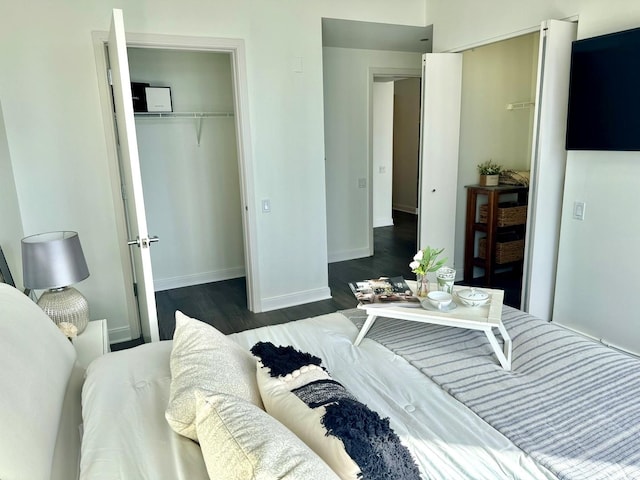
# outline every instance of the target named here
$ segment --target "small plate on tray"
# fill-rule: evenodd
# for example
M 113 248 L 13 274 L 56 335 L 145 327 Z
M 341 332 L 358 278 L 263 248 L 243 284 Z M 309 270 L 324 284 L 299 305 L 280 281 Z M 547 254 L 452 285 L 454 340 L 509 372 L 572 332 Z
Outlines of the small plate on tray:
M 446 306 L 439 308 L 434 306 L 430 303 L 428 299 L 425 298 L 425 300 L 421 302 L 422 307 L 427 310 L 446 313 L 451 311 L 458 307 L 454 300 Z

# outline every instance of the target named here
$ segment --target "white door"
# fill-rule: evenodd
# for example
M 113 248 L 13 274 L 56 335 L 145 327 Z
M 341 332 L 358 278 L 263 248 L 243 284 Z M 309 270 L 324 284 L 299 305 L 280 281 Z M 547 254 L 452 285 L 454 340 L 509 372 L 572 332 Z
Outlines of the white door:
M 462 69 L 462 54 L 452 53 L 423 54 L 422 91 L 422 112 L 420 150 L 419 214 L 418 237 L 418 248 L 430 247 L 446 249 L 443 255 L 449 258 L 448 264 L 452 265 L 454 256 L 456 203 L 461 99 Z
M 538 73 L 534 118 L 533 146 L 531 163 L 529 200 L 525 247 L 522 298 L 522 309 L 544 320 L 551 320 L 555 287 L 555 282 L 566 160 L 565 140 L 570 66 L 571 42 L 576 39 L 577 23 L 549 20 L 542 23 L 540 37 Z
M 159 341 L 159 335 L 150 252 L 150 244 L 158 238 L 151 238 L 148 233 L 145 212 L 134 116 L 130 84 L 130 78 L 123 17 L 122 11 L 114 8 L 109 36 L 108 45 L 116 119 L 119 154 L 129 232 L 135 280 L 137 287 L 137 300 L 140 314 L 142 333 L 145 342 Z

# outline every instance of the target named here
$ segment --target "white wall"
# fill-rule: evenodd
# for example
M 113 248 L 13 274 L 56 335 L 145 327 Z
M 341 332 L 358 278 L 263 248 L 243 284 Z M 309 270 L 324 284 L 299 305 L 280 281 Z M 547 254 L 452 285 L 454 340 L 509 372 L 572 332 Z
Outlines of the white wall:
M 197 139 L 198 120 L 191 118 L 148 118 L 137 116 L 136 124 L 142 176 L 149 231 L 161 239 L 151 250 L 155 291 L 244 276 L 244 262 L 242 220 L 235 127 L 234 117 L 215 117 L 202 119 L 200 144 Z M 149 83 L 154 86 L 170 86 L 174 112 L 233 112 L 233 94 L 230 55 L 225 53 L 173 51 L 153 49 L 129 48 L 129 62 L 132 81 Z
M 415 214 L 418 208 L 418 185 L 417 181 L 419 173 L 418 165 L 419 161 L 419 145 L 421 105 L 420 90 L 421 78 L 408 78 L 394 82 L 395 97 L 394 146 L 393 169 L 393 208 L 402 211 Z
M 554 316 L 554 321 L 570 324 L 597 337 L 602 337 L 630 350 L 640 352 L 640 331 L 634 302 L 637 288 L 636 272 L 640 270 L 640 261 L 637 246 L 640 242 L 640 217 L 631 210 L 637 203 L 637 186 L 640 182 L 640 152 L 568 152 Z M 578 39 L 640 26 L 640 3 L 634 0 L 617 0 L 613 2 L 602 2 L 598 0 L 545 0 L 519 3 L 517 10 L 509 0 L 488 0 L 482 3 L 469 0 L 427 0 L 427 23 L 434 23 L 434 51 L 456 49 L 533 27 L 548 18 L 562 19 L 579 14 Z M 576 200 L 587 202 L 586 219 L 582 222 L 571 220 L 571 211 Z M 596 290 L 598 297 L 612 299 L 604 307 L 593 301 Z M 593 292 L 589 301 L 580 301 L 583 294 L 577 292 Z M 618 280 L 608 282 L 611 271 Z
M 394 99 L 394 82 L 388 81 L 386 82 L 374 82 L 372 94 L 373 124 L 372 154 L 373 158 L 372 186 L 373 190 L 373 228 L 393 225 L 392 209 L 393 159 Z
M 637 249 L 640 242 L 640 221 L 635 210 L 640 203 L 640 154 L 627 152 L 610 152 L 605 155 L 597 152 L 571 152 L 567 170 L 558 266 L 554 320 L 595 337 L 640 354 L 640 329 L 637 306 L 638 271 L 640 267 L 640 254 Z M 586 203 L 585 219 L 581 221 L 572 219 L 573 202 L 578 200 Z M 602 297 L 611 301 L 598 301 Z
M 0 209 L 0 244 L 16 287 L 22 290 L 23 286 L 22 278 L 21 245 L 20 241 L 23 236 L 20 212 L 9 152 L 1 103 L 0 104 L 0 190 L 1 194 Z
M 368 222 L 369 210 L 369 188 L 359 188 L 359 179 L 364 179 L 369 186 L 369 170 L 370 80 L 375 71 L 394 69 L 405 70 L 419 69 L 421 65 L 421 54 L 364 50 L 324 47 L 323 52 L 324 96 L 324 125 L 326 160 L 327 226 L 329 261 L 341 261 L 370 255 Z
M 477 184 L 479 179 L 477 165 L 482 162 L 491 159 L 507 168 L 517 170 L 529 170 L 531 150 L 533 107 L 519 110 L 507 110 L 506 104 L 534 100 L 535 82 L 539 34 L 535 33 L 468 50 L 463 53 L 463 74 L 460 143 L 456 213 L 456 240 L 454 264 L 458 271 L 457 276 L 460 280 L 463 274 L 466 215 L 467 185 Z
M 96 67 L 91 32 L 108 30 L 112 8 L 123 8 L 127 32 L 178 35 L 241 38 L 246 42 L 250 123 L 256 198 L 250 199 L 249 209 L 259 209 L 261 198 L 271 198 L 273 212 L 258 216 L 259 284 L 264 307 L 270 307 L 328 296 L 322 68 L 321 17 L 415 25 L 425 23 L 425 0 L 404 0 L 401 7 L 385 0 L 320 0 L 316 2 L 247 0 L 191 0 L 149 3 L 143 0 L 106 0 L 61 2 L 0 0 L 0 35 L 3 47 L 0 51 L 0 91 L 10 155 L 25 235 L 50 230 L 71 229 L 79 232 L 91 274 L 79 287 L 89 300 L 92 318 L 108 318 L 110 331 L 116 331 L 120 340 L 126 339 L 129 324 L 124 281 L 117 234 L 114 201 L 98 87 Z M 298 58 L 302 58 L 303 72 L 293 71 Z M 16 239 L 24 234 L 17 229 L 6 235 Z

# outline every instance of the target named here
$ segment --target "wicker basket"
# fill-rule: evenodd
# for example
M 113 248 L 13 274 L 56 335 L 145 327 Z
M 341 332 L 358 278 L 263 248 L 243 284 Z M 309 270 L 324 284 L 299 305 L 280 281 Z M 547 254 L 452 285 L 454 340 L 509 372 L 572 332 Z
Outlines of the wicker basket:
M 524 240 L 520 239 L 520 240 L 501 242 L 496 242 L 495 261 L 496 264 L 503 264 L 522 260 L 524 256 Z M 479 258 L 484 259 L 486 256 L 486 238 L 482 238 L 479 240 L 478 253 Z
M 527 208 L 526 204 L 522 206 L 515 204 L 508 206 L 499 206 L 497 213 L 497 226 L 501 227 L 525 224 L 526 222 Z M 488 213 L 488 204 L 480 205 L 479 212 L 479 223 L 487 223 Z

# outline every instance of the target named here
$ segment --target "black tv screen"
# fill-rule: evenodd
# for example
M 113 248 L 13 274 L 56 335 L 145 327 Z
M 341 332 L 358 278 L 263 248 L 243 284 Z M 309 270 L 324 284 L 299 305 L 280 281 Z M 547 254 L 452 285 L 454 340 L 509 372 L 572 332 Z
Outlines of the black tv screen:
M 567 150 L 640 151 L 640 28 L 610 34 L 576 41 L 572 45 L 566 144 Z

